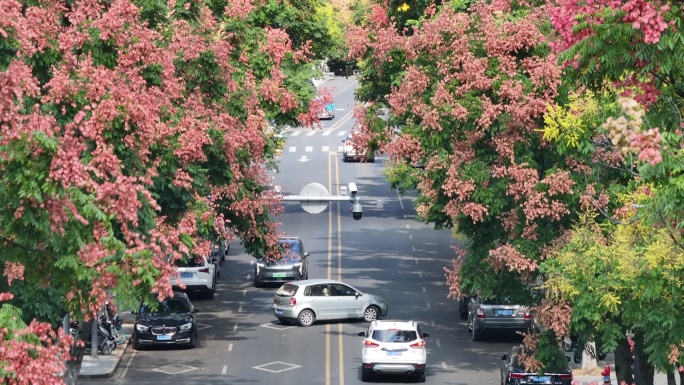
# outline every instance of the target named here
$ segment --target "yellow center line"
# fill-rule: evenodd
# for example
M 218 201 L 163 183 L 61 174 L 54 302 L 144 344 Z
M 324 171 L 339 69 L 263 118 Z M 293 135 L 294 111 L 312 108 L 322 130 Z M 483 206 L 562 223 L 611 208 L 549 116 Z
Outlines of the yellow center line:
M 331 381 L 331 360 L 330 347 L 331 347 L 330 334 L 331 330 L 329 322 L 326 325 L 326 348 L 325 381 L 326 385 L 330 385 Z M 331 280 L 332 272 L 332 210 L 328 209 L 329 217 L 328 249 L 327 278 Z M 329 155 L 328 162 L 328 191 L 331 191 L 332 179 L 332 163 Z
M 342 281 L 342 239 L 341 216 L 340 203 L 337 201 L 337 237 L 338 235 L 337 244 L 338 281 Z M 344 385 L 344 367 L 343 356 L 344 358 L 343 349 L 343 324 L 338 322 L 338 334 L 339 356 L 339 371 L 340 385 Z M 339 165 L 339 157 L 335 156 L 336 185 L 340 186 Z

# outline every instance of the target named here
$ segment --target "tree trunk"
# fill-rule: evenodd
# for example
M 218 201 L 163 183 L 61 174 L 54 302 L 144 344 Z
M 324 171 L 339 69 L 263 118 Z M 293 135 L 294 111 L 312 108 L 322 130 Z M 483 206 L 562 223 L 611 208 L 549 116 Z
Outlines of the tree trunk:
M 654 385 L 654 368 L 648 361 L 647 357 L 644 352 L 644 332 L 637 332 L 634 336 L 634 352 L 635 358 L 634 369 L 635 385 Z
M 667 376 L 667 384 L 670 385 L 676 385 L 676 381 L 674 371 L 673 369 L 670 369 L 666 371 Z
M 584 344 L 584 349 L 582 354 L 582 358 L 581 369 L 586 370 L 590 370 L 594 369 L 598 367 L 597 361 L 595 357 L 596 353 L 595 344 L 594 342 Z
M 629 343 L 626 338 L 620 341 L 615 351 L 615 371 L 618 384 L 626 383 L 627 384 L 633 384 L 634 380 L 632 370 L 632 355 Z
M 70 357 L 67 359 L 65 372 L 63 378 L 65 385 L 76 385 L 78 381 L 78 377 L 80 372 L 81 366 L 85 352 L 85 347 L 79 345 L 83 342 L 84 336 L 89 336 L 91 333 L 84 334 L 80 329 L 76 334 L 76 340 L 70 350 Z

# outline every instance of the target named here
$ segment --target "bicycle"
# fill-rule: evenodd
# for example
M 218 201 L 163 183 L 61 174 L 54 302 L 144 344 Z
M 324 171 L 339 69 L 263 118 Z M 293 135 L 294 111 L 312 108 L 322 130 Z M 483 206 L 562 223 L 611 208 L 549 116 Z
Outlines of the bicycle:
M 112 321 L 112 335 L 114 338 L 117 345 L 121 345 L 125 343 L 127 336 L 125 329 L 122 326 L 123 321 L 122 317 L 117 315 Z

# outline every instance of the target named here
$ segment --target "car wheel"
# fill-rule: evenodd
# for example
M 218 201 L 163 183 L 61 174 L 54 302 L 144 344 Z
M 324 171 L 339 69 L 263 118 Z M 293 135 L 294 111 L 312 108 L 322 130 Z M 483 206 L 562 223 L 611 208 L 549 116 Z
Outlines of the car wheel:
M 475 341 L 480 341 L 482 338 L 482 332 L 477 329 L 478 328 L 473 327 L 472 330 L 472 340 Z
M 379 318 L 379 309 L 375 306 L 372 305 L 367 308 L 364 312 L 364 314 L 363 318 L 365 322 L 371 322 Z
M 315 315 L 314 314 L 311 310 L 308 309 L 301 311 L 298 317 L 299 324 L 304 327 L 306 327 L 310 326 L 314 323 L 315 319 Z
M 194 349 L 196 346 L 196 335 L 192 337 L 191 337 L 189 342 L 188 342 L 186 346 L 190 349 Z
M 215 280 L 212 284 L 212 288 L 208 291 L 207 292 L 207 299 L 213 299 L 215 294 Z
M 113 351 L 115 347 L 116 346 L 114 342 L 110 342 L 112 343 L 104 343 L 101 348 L 101 354 L 104 355 L 110 355 Z
M 137 338 L 134 338 L 133 342 L 133 346 L 134 350 L 142 350 L 143 348 L 142 344 L 139 343 Z
M 426 371 L 423 371 L 423 372 L 416 374 L 416 382 L 422 383 L 426 382 Z
M 362 373 L 361 378 L 362 382 L 368 382 L 372 380 L 372 374 L 370 371 L 366 371 L 362 370 Z

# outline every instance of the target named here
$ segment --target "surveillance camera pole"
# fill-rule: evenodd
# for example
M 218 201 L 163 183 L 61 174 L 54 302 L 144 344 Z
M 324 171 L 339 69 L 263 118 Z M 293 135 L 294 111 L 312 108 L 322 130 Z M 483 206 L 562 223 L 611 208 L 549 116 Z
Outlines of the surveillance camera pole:
M 342 195 L 330 195 L 325 187 L 318 183 L 310 183 L 302 188 L 299 195 L 283 195 L 281 199 L 284 201 L 299 201 L 304 210 L 310 213 L 315 214 L 323 212 L 328 205 L 328 202 L 343 201 L 348 201 L 360 207 L 360 201 L 357 195 L 357 191 L 355 183 L 350 183 L 349 185 L 350 195 L 346 195 L 347 187 L 341 187 Z

